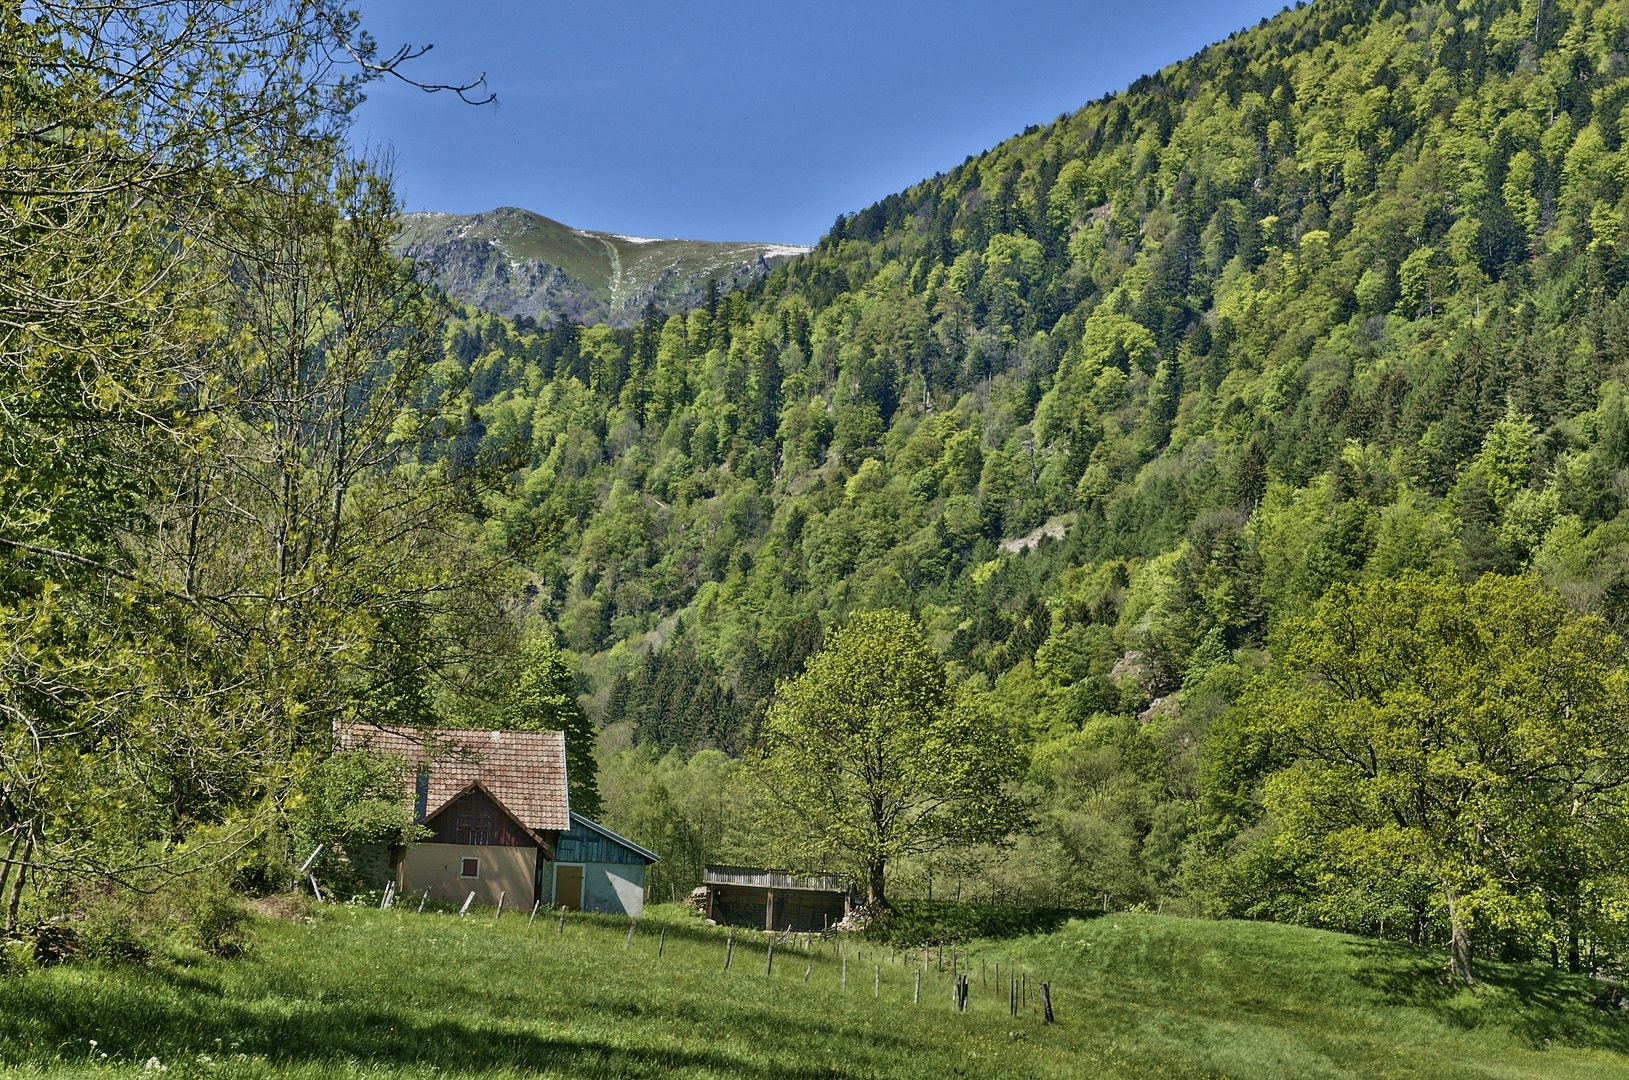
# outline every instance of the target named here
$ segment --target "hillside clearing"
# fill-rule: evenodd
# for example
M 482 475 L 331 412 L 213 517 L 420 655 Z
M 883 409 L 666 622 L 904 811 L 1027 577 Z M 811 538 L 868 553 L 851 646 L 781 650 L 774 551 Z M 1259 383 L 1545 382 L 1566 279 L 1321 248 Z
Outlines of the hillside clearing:
M 0 1056 L 7 1076 L 129 1075 L 165 1069 L 173 1075 L 333 1077 L 424 1075 L 620 1077 L 935 1077 L 959 1075 L 1061 1077 L 1629 1077 L 1629 1019 L 1590 1003 L 1598 984 L 1533 968 L 1490 965 L 1484 986 L 1460 992 L 1440 980 L 1440 956 L 1407 947 L 1279 925 L 1205 922 L 1127 914 L 1067 922 L 1051 933 L 1008 941 L 979 941 L 941 959 L 864 941 L 779 945 L 770 974 L 762 935 L 738 933 L 731 967 L 725 972 L 726 935 L 663 909 L 629 933 L 626 921 L 583 916 L 502 919 L 334 907 L 308 925 L 261 921 L 259 951 L 237 963 L 178 956 L 146 968 L 61 967 L 9 979 L 0 1020 Z M 1050 979 L 1061 1022 L 1045 1027 L 1029 1007 L 1014 1019 L 993 975 L 999 961 L 1004 983 L 1014 963 L 1028 986 Z M 972 973 L 969 1012 L 953 1012 L 949 992 L 951 962 Z M 922 971 L 921 1004 L 911 1004 L 917 972 Z

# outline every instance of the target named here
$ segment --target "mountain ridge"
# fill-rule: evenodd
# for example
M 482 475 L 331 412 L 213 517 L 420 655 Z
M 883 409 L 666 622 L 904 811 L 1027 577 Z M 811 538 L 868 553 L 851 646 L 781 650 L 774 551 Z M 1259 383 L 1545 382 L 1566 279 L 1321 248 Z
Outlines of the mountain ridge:
M 716 281 L 718 291 L 727 292 L 764 277 L 772 268 L 811 250 L 799 245 L 658 238 L 575 228 L 527 209 L 506 206 L 475 214 L 404 213 L 394 245 L 398 253 L 417 262 L 427 279 L 461 302 L 504 317 L 631 326 L 652 305 L 663 314 L 686 310 L 706 301 L 710 282 Z

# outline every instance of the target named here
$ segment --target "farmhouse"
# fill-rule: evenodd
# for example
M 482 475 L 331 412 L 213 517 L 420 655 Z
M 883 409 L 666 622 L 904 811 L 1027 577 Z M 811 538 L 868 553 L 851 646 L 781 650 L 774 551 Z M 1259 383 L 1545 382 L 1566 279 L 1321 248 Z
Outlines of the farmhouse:
M 706 866 L 703 875 L 703 886 L 707 891 L 706 915 L 716 923 L 761 928 L 767 931 L 820 931 L 843 920 L 853 910 L 855 897 L 845 883 L 838 877 L 796 877 L 776 871 L 732 866 Z
M 537 903 L 636 916 L 642 913 L 645 869 L 657 856 L 569 809 L 564 734 L 557 731 L 541 732 L 455 729 L 397 730 L 359 723 L 339 730 L 336 741 L 340 749 L 373 749 L 399 755 L 414 767 L 411 788 L 403 790 L 414 806 L 414 817 L 434 834 L 427 840 L 381 854 L 377 859 L 380 878 L 393 881 L 401 894 L 424 893 L 441 900 L 462 903 L 472 892 L 477 905 L 529 907 Z

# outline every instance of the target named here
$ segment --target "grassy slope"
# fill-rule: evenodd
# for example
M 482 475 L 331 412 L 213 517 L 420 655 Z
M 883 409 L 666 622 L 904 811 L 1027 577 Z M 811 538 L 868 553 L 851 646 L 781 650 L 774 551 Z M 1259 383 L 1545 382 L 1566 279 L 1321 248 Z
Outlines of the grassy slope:
M 1489 967 L 1483 988 L 1458 992 L 1441 983 L 1435 954 L 1291 927 L 1123 915 L 1067 923 L 1048 935 L 972 945 L 975 972 L 999 960 L 1053 981 L 1060 1024 L 1008 1018 L 1004 998 L 974 982 L 969 1015 L 950 1011 L 947 975 L 928 972 L 920 1006 L 910 1004 L 912 967 L 875 945 L 851 942 L 847 992 L 831 945 L 817 950 L 808 983 L 802 951 L 783 948 L 768 979 L 761 940 L 739 939 L 731 972 L 722 973 L 723 938 L 710 928 L 669 921 L 664 955 L 657 959 L 657 920 L 646 920 L 625 952 L 626 922 L 574 916 L 560 937 L 547 915 L 529 929 L 524 921 L 330 908 L 311 926 L 262 923 L 258 954 L 240 962 L 174 961 L 143 969 L 58 968 L 5 982 L 0 1003 L 0 1075 L 134 1074 L 154 1056 L 175 1075 L 328 1077 L 370 1075 L 813 1078 L 987 1076 L 1084 1077 L 1629 1077 L 1629 1019 L 1590 1007 L 1591 983 L 1530 969 Z M 872 998 L 874 963 L 883 965 L 881 1000 Z

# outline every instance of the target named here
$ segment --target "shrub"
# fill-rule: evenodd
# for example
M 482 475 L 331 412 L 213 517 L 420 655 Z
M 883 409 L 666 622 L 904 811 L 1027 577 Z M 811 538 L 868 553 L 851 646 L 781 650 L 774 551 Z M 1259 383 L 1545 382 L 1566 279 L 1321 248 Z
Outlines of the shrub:
M 253 947 L 252 917 L 243 899 L 231 890 L 224 880 L 208 879 L 199 883 L 191 899 L 191 918 L 188 925 L 192 942 L 206 953 L 216 958 L 229 959 L 245 956 Z
M 113 963 L 143 963 L 153 955 L 159 933 L 146 919 L 130 917 L 138 913 L 131 906 L 108 904 L 92 910 L 78 926 L 79 953 L 84 959 Z
M 21 974 L 34 966 L 33 948 L 30 942 L 19 937 L 0 938 L 0 979 Z
M 991 905 L 942 901 L 904 900 L 896 902 L 895 909 L 889 916 L 870 925 L 865 932 L 865 938 L 884 944 L 907 946 L 961 942 L 977 938 L 1006 939 L 1054 931 L 1071 917 L 1089 918 L 1096 913 L 1061 908 Z

